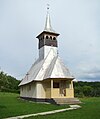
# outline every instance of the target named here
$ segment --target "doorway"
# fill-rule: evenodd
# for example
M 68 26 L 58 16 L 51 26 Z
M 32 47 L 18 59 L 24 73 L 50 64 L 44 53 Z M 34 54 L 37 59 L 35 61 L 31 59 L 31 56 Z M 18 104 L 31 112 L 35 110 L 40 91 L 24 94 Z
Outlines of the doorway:
M 60 95 L 62 96 L 66 96 L 66 81 L 65 80 L 61 80 L 60 83 Z

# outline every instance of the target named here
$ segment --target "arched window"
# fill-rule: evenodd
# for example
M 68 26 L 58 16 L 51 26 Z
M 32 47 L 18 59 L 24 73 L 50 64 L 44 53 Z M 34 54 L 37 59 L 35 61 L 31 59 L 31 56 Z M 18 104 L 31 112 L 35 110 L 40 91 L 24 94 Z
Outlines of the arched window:
M 50 36 L 51 41 L 52 40 L 52 36 Z
M 48 39 L 48 36 L 46 36 L 46 39 Z
M 56 37 L 54 37 L 53 40 L 56 40 Z

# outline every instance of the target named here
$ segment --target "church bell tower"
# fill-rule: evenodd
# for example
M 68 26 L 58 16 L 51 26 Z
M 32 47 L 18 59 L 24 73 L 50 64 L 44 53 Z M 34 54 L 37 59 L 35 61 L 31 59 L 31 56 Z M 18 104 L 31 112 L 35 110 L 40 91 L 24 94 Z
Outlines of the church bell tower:
M 39 42 L 38 44 L 39 54 L 39 59 L 41 60 L 45 58 L 46 58 L 46 57 L 52 48 L 54 51 L 54 55 L 57 56 L 57 46 L 58 48 L 57 36 L 59 36 L 59 34 L 55 32 L 52 28 L 51 23 L 49 11 L 47 11 L 46 20 L 45 24 L 45 28 L 44 28 L 43 32 L 42 32 L 35 38 L 38 38 Z M 50 9 L 48 8 L 47 8 L 48 10 Z

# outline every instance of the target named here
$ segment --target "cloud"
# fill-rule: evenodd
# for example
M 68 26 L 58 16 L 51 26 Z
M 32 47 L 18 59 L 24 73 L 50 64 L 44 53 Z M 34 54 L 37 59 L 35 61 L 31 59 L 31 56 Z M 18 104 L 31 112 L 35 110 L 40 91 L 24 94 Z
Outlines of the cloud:
M 73 73 L 74 76 L 79 80 L 83 79 L 92 80 L 98 79 L 99 81 L 99 73 L 95 72 L 99 72 L 100 60 L 100 45 L 99 47 L 100 41 L 100 14 L 99 16 L 100 10 L 100 1 L 98 0 L 93 0 L 89 1 L 85 0 L 81 1 L 77 0 L 58 0 L 51 0 L 50 2 L 49 0 L 50 6 L 50 13 L 52 26 L 55 31 L 59 31 L 60 35 L 61 34 L 58 38 L 59 48 L 59 54 L 65 63 Z M 9 74 L 11 74 L 16 77 L 20 75 L 24 76 L 34 62 L 34 61 L 38 56 L 38 41 L 35 37 L 41 32 L 44 28 L 46 12 L 46 5 L 47 1 L 46 0 L 42 1 L 38 0 L 37 1 L 29 0 L 8 0 L 10 1 L 1 0 L 0 3 L 0 67 Z
M 78 74 L 79 75 L 77 75 L 79 80 L 82 80 L 87 81 L 85 80 L 92 81 L 100 81 L 100 65 L 97 64 L 92 62 L 83 62 L 85 63 L 80 63 L 78 67 L 78 72 L 79 70 Z
M 92 80 L 90 81 L 95 80 L 93 81 L 97 80 L 95 81 L 100 81 L 100 69 L 96 70 L 94 70 L 86 72 L 82 72 L 84 73 L 80 76 L 80 79 L 87 80 Z

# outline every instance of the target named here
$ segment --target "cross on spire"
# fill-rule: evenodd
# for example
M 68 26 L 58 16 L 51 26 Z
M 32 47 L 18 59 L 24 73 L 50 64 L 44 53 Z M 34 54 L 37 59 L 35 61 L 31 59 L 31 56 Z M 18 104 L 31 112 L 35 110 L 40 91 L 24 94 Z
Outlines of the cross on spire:
M 46 19 L 45 26 L 44 30 L 47 31 L 51 32 L 55 32 L 52 28 L 51 23 L 50 16 L 49 12 L 50 6 L 51 5 L 47 4 L 47 12 Z
M 48 12 L 50 8 L 50 4 L 47 4 L 47 12 Z

